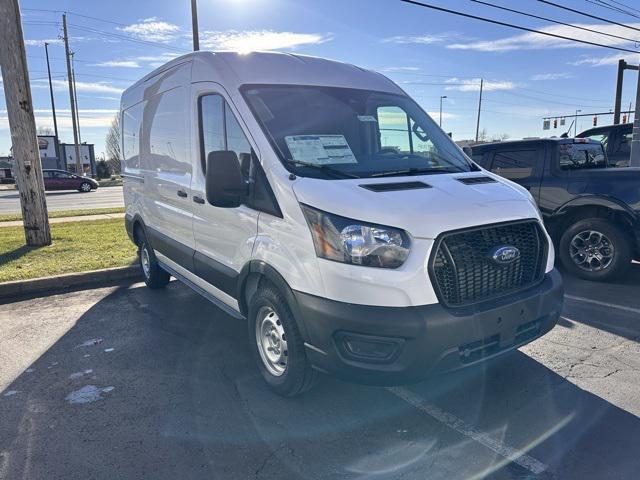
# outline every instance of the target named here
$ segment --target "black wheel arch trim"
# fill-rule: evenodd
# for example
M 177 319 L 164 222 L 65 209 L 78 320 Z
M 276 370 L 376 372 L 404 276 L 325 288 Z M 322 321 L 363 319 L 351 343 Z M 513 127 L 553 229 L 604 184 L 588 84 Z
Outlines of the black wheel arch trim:
M 240 307 L 241 313 L 246 316 L 248 315 L 248 305 L 247 292 L 254 288 L 257 289 L 258 284 L 251 284 L 251 278 L 264 278 L 274 284 L 277 289 L 283 294 L 296 321 L 301 334 L 305 341 L 308 339 L 307 330 L 296 299 L 292 289 L 282 275 L 272 266 L 262 260 L 255 259 L 246 263 L 239 275 L 237 283 L 237 291 L 235 295 Z

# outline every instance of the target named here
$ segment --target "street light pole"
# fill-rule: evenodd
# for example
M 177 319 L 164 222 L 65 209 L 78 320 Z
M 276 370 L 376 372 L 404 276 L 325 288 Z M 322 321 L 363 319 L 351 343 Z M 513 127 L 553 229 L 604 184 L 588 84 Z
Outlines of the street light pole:
M 54 96 L 51 75 L 49 59 L 48 51 L 48 47 L 49 43 L 45 42 L 44 44 L 46 57 L 49 85 L 51 102 L 53 119 L 54 132 L 56 139 L 56 155 L 57 153 L 57 142 L 59 141 L 57 121 L 56 116 Z
M 479 138 L 480 123 L 481 109 L 482 104 L 483 86 L 483 79 L 481 79 L 480 86 L 479 97 L 478 110 L 477 119 L 476 132 L 475 141 L 478 142 Z
M 199 51 L 199 35 L 198 28 L 197 5 L 197 0 L 191 0 L 192 25 L 193 47 L 193 51 Z
M 441 128 L 442 124 L 442 115 L 443 99 L 445 99 L 447 98 L 446 94 L 445 96 L 440 96 L 440 102 L 439 121 L 439 125 Z

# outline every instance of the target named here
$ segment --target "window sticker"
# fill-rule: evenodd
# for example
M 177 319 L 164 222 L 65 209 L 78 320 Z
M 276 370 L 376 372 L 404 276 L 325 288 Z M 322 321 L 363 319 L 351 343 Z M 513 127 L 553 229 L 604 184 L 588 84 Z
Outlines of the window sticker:
M 357 115 L 358 119 L 363 122 L 376 122 L 377 124 L 377 121 L 375 117 L 370 115 Z
M 285 139 L 287 146 L 292 156 L 293 160 L 321 165 L 324 164 L 347 164 L 358 163 L 344 136 L 342 135 L 299 135 L 297 136 L 286 136 Z

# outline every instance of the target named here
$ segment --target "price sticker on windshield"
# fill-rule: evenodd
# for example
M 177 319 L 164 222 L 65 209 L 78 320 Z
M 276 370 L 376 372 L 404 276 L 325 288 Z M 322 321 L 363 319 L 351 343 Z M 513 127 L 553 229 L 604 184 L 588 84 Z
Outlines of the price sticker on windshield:
M 293 160 L 320 165 L 327 164 L 347 164 L 358 163 L 344 135 L 298 135 L 296 136 L 286 136 L 285 139 L 287 146 L 292 156 Z

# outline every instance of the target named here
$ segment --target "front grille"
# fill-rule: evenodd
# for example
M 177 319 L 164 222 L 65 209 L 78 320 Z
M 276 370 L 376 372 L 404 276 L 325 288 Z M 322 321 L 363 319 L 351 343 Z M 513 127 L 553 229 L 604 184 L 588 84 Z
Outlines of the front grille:
M 536 221 L 529 220 L 485 226 L 446 233 L 437 238 L 430 264 L 430 271 L 435 288 L 442 302 L 449 306 L 462 306 L 494 298 L 526 288 L 538 282 L 544 274 L 547 246 L 544 234 Z M 493 249 L 505 245 L 516 247 L 520 252 L 520 257 L 511 263 L 500 265 L 493 261 L 489 252 Z

